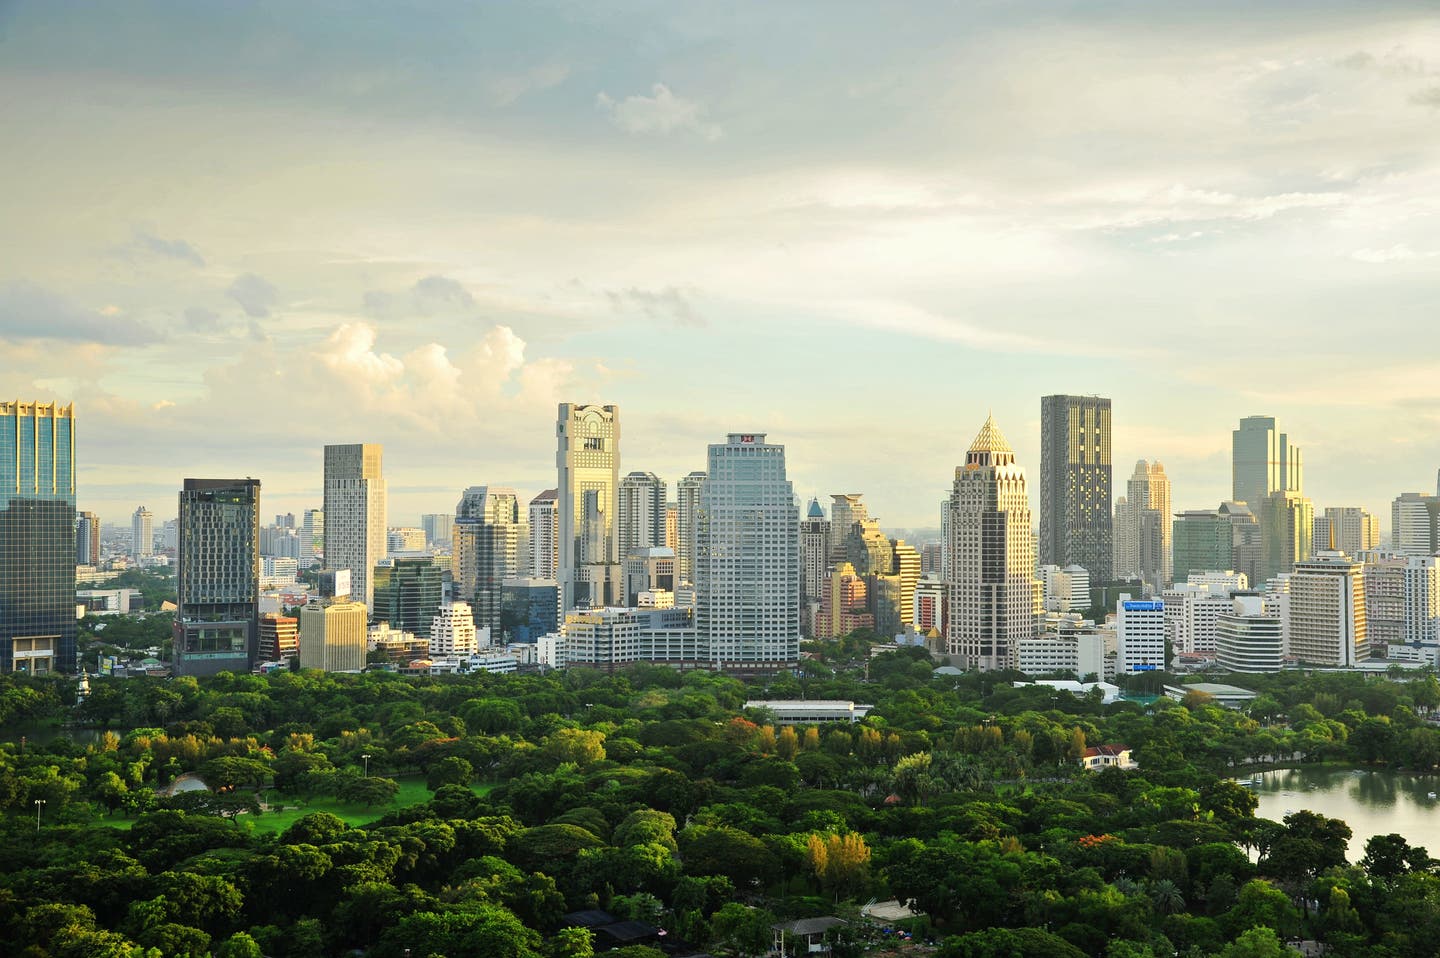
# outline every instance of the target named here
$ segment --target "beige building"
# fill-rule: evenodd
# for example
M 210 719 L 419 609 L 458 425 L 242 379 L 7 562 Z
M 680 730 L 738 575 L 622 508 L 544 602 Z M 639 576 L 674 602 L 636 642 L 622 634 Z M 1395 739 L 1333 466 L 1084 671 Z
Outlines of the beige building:
M 1329 666 L 1353 666 L 1370 657 L 1367 627 L 1364 566 L 1343 553 L 1326 550 L 1318 553 L 1311 559 L 1297 563 L 1293 574 L 1289 578 L 1289 599 L 1287 636 L 1288 654 L 1306 664 Z
M 373 569 L 388 551 L 386 486 L 383 476 L 383 447 L 378 444 L 347 444 L 324 446 L 324 525 L 323 532 L 325 567 L 331 570 L 350 570 L 352 595 L 368 608 L 373 600 Z
M 1158 594 L 1171 583 L 1173 567 L 1171 497 L 1170 483 L 1162 463 L 1139 460 L 1127 485 L 1127 495 L 1116 502 L 1114 524 L 1114 572 L 1118 579 L 1139 579 L 1150 594 Z
M 1035 544 L 1024 469 L 1017 465 L 1014 451 L 990 417 L 986 421 L 967 453 L 964 465 L 957 467 L 948 510 L 947 532 L 949 612 L 945 647 L 961 668 L 992 670 L 1012 667 L 1019 642 L 1035 633 Z
M 1316 516 L 1313 521 L 1312 546 L 1316 549 L 1331 549 L 1340 551 L 1352 556 L 1358 556 L 1363 552 L 1379 548 L 1380 535 L 1378 517 L 1359 507 L 1327 507 L 1323 516 Z
M 300 610 L 300 659 L 302 668 L 320 669 L 327 672 L 360 671 L 365 667 L 367 648 L 367 606 L 359 601 L 338 601 L 328 604 L 313 602 Z
M 1260 516 L 1262 532 L 1262 548 L 1261 579 L 1268 579 L 1291 571 L 1297 564 L 1310 558 L 1314 548 L 1312 537 L 1314 532 L 1313 507 L 1311 500 L 1295 491 L 1278 491 L 1269 495 L 1263 502 Z
M 565 612 L 578 607 L 600 608 L 614 600 L 613 589 L 619 578 L 618 506 L 621 426 L 618 406 L 560 403 L 558 409 L 557 436 L 557 482 L 559 612 Z

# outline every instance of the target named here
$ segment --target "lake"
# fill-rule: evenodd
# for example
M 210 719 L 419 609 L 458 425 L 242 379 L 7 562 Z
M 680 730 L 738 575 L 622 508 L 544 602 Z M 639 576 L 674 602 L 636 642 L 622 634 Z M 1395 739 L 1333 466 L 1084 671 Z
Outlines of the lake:
M 1440 800 L 1433 796 L 1440 791 L 1440 776 L 1424 776 L 1384 771 L 1325 768 L 1279 769 L 1262 774 L 1262 784 L 1252 789 L 1259 800 L 1257 816 L 1277 821 L 1293 811 L 1308 810 L 1347 822 L 1353 833 L 1348 849 L 1349 861 L 1358 862 L 1364 853 L 1365 844 L 1372 835 L 1398 833 L 1411 844 L 1425 847 L 1432 855 L 1440 855 Z

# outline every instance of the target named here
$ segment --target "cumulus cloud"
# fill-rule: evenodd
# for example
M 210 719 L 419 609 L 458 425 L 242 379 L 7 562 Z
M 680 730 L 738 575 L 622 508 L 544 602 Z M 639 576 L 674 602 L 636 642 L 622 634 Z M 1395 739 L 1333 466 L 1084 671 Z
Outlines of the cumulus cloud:
M 104 313 L 77 305 L 52 291 L 32 283 L 19 281 L 0 286 L 0 340 L 14 341 L 35 339 L 119 345 L 144 345 L 158 341 L 159 337 L 155 331 L 141 322 L 117 312 Z
M 237 277 L 227 290 L 227 294 L 238 303 L 251 318 L 259 319 L 267 318 L 278 301 L 278 293 L 274 286 L 255 273 L 246 273 Z
M 597 108 L 608 115 L 616 126 L 629 133 L 666 135 L 676 132 L 691 132 L 709 141 L 717 140 L 723 135 L 720 126 L 705 119 L 705 107 L 697 101 L 677 96 L 664 83 L 655 83 L 652 88 L 652 96 L 636 94 L 618 101 L 602 91 L 596 97 Z
M 618 312 L 636 308 L 652 319 L 669 320 L 680 326 L 701 327 L 706 325 L 705 319 L 697 313 L 686 291 L 674 286 L 669 286 L 656 290 L 633 287 L 618 291 L 612 290 L 605 292 L 613 309 Z
M 197 267 L 205 267 L 205 261 L 196 248 L 185 240 L 163 238 L 147 230 L 136 227 L 134 231 L 134 237 L 131 248 L 141 250 L 155 255 L 188 263 Z

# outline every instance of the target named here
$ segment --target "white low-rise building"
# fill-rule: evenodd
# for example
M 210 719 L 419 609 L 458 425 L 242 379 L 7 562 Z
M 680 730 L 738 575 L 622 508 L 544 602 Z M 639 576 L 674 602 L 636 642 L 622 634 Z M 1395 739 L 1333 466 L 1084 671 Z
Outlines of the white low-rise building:
M 463 602 L 455 602 L 441 606 L 431 623 L 430 638 L 430 653 L 432 657 L 442 658 L 471 655 L 477 652 L 480 646 L 480 636 L 474 623 L 470 604 Z M 484 644 L 489 645 L 489 634 L 488 629 L 484 630 Z
M 1164 670 L 1166 664 L 1165 607 L 1163 601 L 1145 600 L 1134 600 L 1122 595 L 1117 611 L 1116 622 L 1117 654 L 1117 673 Z
M 777 723 L 786 724 L 809 724 L 839 722 L 860 722 L 875 706 L 843 700 L 747 700 L 744 708 L 764 709 L 771 713 Z
M 1225 671 L 1244 673 L 1272 673 L 1281 671 L 1285 654 L 1283 624 L 1280 617 L 1266 612 L 1264 596 L 1254 593 L 1234 595 L 1229 611 L 1218 617 L 1216 663 Z

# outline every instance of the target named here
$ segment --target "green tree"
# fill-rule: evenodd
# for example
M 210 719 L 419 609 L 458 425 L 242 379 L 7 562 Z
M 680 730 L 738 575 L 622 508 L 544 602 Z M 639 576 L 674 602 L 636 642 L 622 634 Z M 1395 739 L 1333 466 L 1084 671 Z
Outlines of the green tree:
M 767 910 L 731 901 L 718 910 L 710 919 L 710 925 L 713 943 L 740 958 L 762 955 L 772 944 L 772 926 L 775 922 L 775 916 Z

